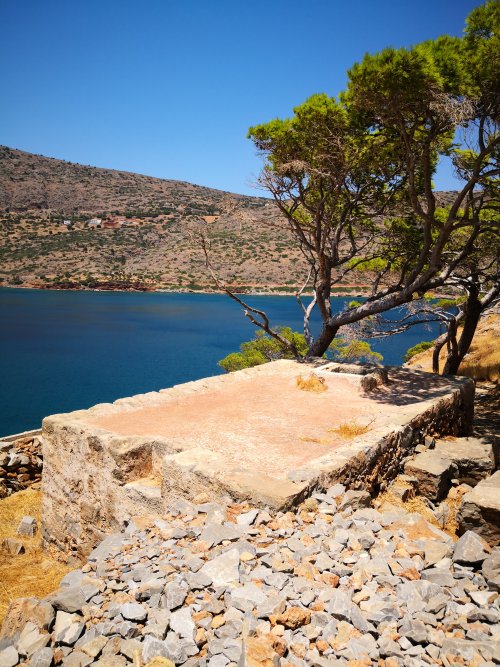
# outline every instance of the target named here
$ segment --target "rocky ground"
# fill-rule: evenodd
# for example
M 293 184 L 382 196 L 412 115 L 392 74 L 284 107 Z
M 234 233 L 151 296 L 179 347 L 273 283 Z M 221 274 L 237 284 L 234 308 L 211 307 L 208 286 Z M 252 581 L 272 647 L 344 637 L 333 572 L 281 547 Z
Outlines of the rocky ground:
M 43 461 L 41 449 L 41 437 L 37 435 L 29 435 L 10 441 L 0 441 L 0 499 L 7 497 L 13 493 L 26 488 L 32 484 L 41 480 Z
M 68 574 L 59 590 L 44 600 L 24 600 L 14 603 L 4 625 L 0 647 L 0 665 L 6 667 L 18 664 L 115 667 L 144 664 L 161 655 L 176 665 L 220 667 L 232 666 L 267 667 L 314 666 L 385 667 L 459 664 L 484 667 L 500 662 L 500 548 L 492 549 L 474 533 L 466 532 L 457 542 L 421 517 L 393 507 L 372 509 L 369 494 L 337 485 L 307 501 L 295 512 L 273 514 L 243 506 L 179 502 L 160 521 L 142 517 L 131 521 L 124 533 L 110 536 L 94 550 L 83 569 Z

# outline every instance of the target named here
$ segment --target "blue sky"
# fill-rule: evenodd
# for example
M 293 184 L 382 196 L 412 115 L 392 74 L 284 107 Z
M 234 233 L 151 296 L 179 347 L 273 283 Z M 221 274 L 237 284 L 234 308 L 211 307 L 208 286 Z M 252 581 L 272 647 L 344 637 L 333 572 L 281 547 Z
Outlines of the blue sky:
M 405 46 L 446 33 L 460 35 L 466 15 L 481 2 L 472 0 L 302 0 L 45 0 L 0 0 L 2 96 L 0 107 L 0 144 L 80 163 L 139 172 L 159 177 L 179 179 L 241 193 L 258 194 L 253 185 L 261 163 L 246 135 L 248 126 L 290 114 L 293 107 L 315 92 L 325 92 L 335 95 L 346 85 L 346 69 L 365 54 L 389 46 Z M 449 169 L 441 168 L 435 183 L 441 190 L 454 188 Z

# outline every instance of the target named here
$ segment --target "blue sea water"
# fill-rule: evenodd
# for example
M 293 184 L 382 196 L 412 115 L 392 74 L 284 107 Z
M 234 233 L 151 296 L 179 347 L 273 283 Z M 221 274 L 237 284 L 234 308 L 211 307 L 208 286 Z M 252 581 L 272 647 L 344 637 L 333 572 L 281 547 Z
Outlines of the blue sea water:
M 217 365 L 218 361 L 254 335 L 254 328 L 244 316 L 240 307 L 225 295 L 153 293 L 64 291 L 0 289 L 0 436 L 39 427 L 43 416 L 88 407 L 96 403 L 112 401 L 121 397 L 167 387 L 179 383 L 223 372 Z M 254 296 L 247 299 L 250 304 L 267 312 L 273 324 L 302 329 L 300 312 L 294 298 L 281 296 Z M 383 355 L 386 364 L 400 364 L 407 349 L 421 340 L 431 340 L 438 332 L 419 326 L 403 334 L 375 341 L 372 346 Z M 334 307 L 340 310 L 348 299 L 337 298 Z

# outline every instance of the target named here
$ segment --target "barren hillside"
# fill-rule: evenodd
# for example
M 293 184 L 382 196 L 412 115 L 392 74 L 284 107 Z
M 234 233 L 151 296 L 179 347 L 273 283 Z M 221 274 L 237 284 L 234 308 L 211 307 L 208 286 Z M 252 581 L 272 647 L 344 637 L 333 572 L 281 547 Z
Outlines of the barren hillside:
M 234 287 L 281 290 L 301 285 L 306 273 L 304 260 L 286 224 L 271 201 L 262 197 L 244 196 L 173 180 L 166 180 L 132 173 L 75 164 L 0 146 L 0 284 L 42 287 L 83 287 L 139 289 L 206 289 L 214 286 L 206 267 L 199 239 L 200 227 L 205 228 L 211 240 L 212 261 L 221 278 Z M 102 222 L 97 226 L 88 225 L 94 217 Z M 446 201 L 447 193 L 441 193 L 441 200 Z

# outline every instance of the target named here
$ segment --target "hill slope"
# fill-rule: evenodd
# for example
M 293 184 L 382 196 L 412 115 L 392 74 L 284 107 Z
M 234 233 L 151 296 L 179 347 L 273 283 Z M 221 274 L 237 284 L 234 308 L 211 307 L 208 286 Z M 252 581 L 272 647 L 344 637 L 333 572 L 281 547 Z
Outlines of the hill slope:
M 40 286 L 74 286 L 85 284 L 92 286 L 126 286 L 140 283 L 165 288 L 204 287 L 212 284 L 197 237 L 201 217 L 206 217 L 212 244 L 213 258 L 222 278 L 233 284 L 267 287 L 284 283 L 300 284 L 304 269 L 302 256 L 295 246 L 286 225 L 270 202 L 264 198 L 237 195 L 179 181 L 160 179 L 131 173 L 85 166 L 36 155 L 0 146 L 0 278 L 4 284 Z M 89 229 L 88 221 L 96 216 L 116 228 Z M 121 222 L 116 216 L 127 216 Z
M 126 172 L 80 165 L 0 146 L 0 284 L 41 287 L 64 287 L 204 289 L 213 287 L 213 281 L 207 271 L 199 239 L 200 228 L 205 220 L 211 243 L 212 260 L 219 276 L 235 288 L 291 289 L 301 285 L 307 272 L 304 259 L 286 223 L 272 202 L 265 198 L 239 195 L 179 181 L 162 179 Z M 92 217 L 103 220 L 102 228 L 88 227 Z M 438 193 L 440 202 L 445 203 L 451 193 Z

